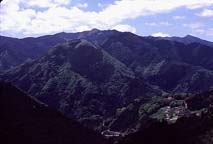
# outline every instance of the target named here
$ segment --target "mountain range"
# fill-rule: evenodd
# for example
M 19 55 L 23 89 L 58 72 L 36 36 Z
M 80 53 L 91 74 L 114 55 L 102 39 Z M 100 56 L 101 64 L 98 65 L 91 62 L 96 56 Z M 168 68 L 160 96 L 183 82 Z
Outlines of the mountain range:
M 29 94 L 34 96 L 50 106 L 59 110 L 67 116 L 78 118 L 83 121 L 86 120 L 88 121 L 93 120 L 93 116 L 97 121 L 98 125 L 102 125 L 102 122 L 105 117 L 113 114 L 116 108 L 128 103 L 137 98 L 143 96 L 151 97 L 151 95 L 160 95 L 161 91 L 153 88 L 134 73 L 132 70 L 122 63 L 97 46 L 85 40 L 71 40 L 71 41 L 58 45 L 51 49 L 47 55 L 35 61 L 29 62 L 5 72 L 3 76 L 2 80 L 16 84 L 20 88 Z
M 202 125 L 212 127 L 211 120 L 206 119 L 212 116 L 210 106 L 212 102 L 210 90 L 213 88 L 213 47 L 212 43 L 189 35 L 185 37 L 143 37 L 127 32 L 121 32 L 114 30 L 107 30 L 103 31 L 96 29 L 92 29 L 94 30 L 75 33 L 60 33 L 53 35 L 48 35 L 36 38 L 29 38 L 19 39 L 0 36 L 0 81 L 13 84 L 20 90 L 46 104 L 49 108 L 59 112 L 67 119 L 74 119 L 90 129 L 103 133 L 112 131 L 110 135 L 117 133 L 126 137 L 120 142 L 129 143 L 139 141 L 148 143 L 147 140 L 137 135 L 157 136 L 157 131 L 165 131 L 173 137 L 180 134 L 175 131 L 185 131 L 184 126 L 189 123 L 190 126 L 185 128 L 191 133 L 191 127 L 195 126 L 197 132 L 201 126 L 196 126 L 199 120 L 203 120 Z M 208 137 L 205 131 L 211 136 L 211 130 L 205 129 L 199 133 L 195 133 L 196 137 Z M 192 138 L 192 135 L 184 135 L 178 138 L 189 137 L 190 140 L 184 143 L 189 143 L 197 139 Z M 203 102 L 203 95 L 208 95 Z M 152 131 L 156 132 L 151 135 Z M 207 94 L 202 92 L 210 92 Z

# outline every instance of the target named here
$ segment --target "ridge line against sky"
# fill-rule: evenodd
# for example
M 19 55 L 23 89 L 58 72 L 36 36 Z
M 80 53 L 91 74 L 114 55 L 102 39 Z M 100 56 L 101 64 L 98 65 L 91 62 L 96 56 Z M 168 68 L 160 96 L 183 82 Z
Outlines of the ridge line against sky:
M 135 33 L 142 36 L 152 35 L 155 36 L 183 36 L 190 34 L 213 42 L 213 0 L 157 0 L 4 0 L 1 2 L 0 13 L 0 34 L 2 35 L 21 38 L 31 36 L 37 37 L 48 34 L 52 34 L 64 31 L 67 32 L 79 32 L 92 29 L 93 28 L 97 28 L 101 30 L 114 29 L 121 31 L 127 31 Z

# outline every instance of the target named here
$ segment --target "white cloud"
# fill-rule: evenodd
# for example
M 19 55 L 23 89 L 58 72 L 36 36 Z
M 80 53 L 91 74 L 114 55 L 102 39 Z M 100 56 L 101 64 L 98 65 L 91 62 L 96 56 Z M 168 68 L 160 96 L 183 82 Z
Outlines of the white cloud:
M 199 28 L 203 26 L 205 26 L 200 22 L 192 22 L 194 23 L 183 24 L 183 26 L 188 28 L 195 29 Z
M 113 4 L 109 6 L 105 9 L 100 14 L 105 17 L 110 21 L 120 21 L 124 19 L 131 18 L 135 18 L 139 16 L 168 12 L 175 9 L 182 7 L 192 8 L 197 7 L 202 7 L 208 5 L 213 5 L 213 1 L 211 0 L 201 0 L 203 1 L 197 0 L 175 0 L 177 1 L 171 0 L 166 0 L 162 1 L 158 0 L 119 0 L 121 1 L 117 1 Z
M 27 26 L 28 28 L 31 21 L 32 18 L 36 16 L 36 14 L 35 10 L 31 9 L 30 8 L 25 10 L 21 10 L 18 4 L 19 0 L 16 0 L 12 1 L 3 1 L 1 6 L 0 13 L 1 17 L 0 26 L 0 30 L 3 31 L 15 31 L 13 32 L 19 31 L 23 31 Z
M 178 8 L 184 7 L 189 8 L 199 8 L 207 6 L 213 5 L 213 0 L 173 0 L 130 0 L 117 0 L 113 3 L 105 7 L 99 12 L 91 11 L 85 11 L 80 9 L 76 6 L 69 7 L 70 0 L 10 0 L 4 0 L 1 4 L 0 15 L 1 13 L 1 18 L 0 27 L 1 31 L 5 32 L 22 33 L 26 35 L 40 35 L 50 33 L 59 32 L 63 30 L 66 31 L 75 31 L 79 29 L 88 29 L 92 28 L 105 29 L 110 29 L 120 24 L 125 25 L 122 21 L 129 19 L 133 19 L 142 16 L 164 13 L 169 12 Z M 37 9 L 32 9 L 35 7 L 47 8 L 45 10 L 38 12 Z M 21 9 L 20 6 L 24 6 L 25 9 Z M 88 5 L 84 5 L 85 8 Z
M 31 7 L 34 7 L 47 8 L 58 6 L 67 5 L 72 1 L 70 0 L 16 0 L 11 2 L 14 2 L 14 4 L 20 4 Z M 9 0 L 4 0 L 2 3 L 2 5 L 7 4 Z
M 198 1 L 194 0 L 194 4 L 191 0 L 191 4 L 189 0 L 188 0 L 189 4 L 188 6 L 185 6 L 189 9 L 193 9 L 191 10 L 205 7 L 211 6 L 212 4 L 212 0 L 205 0 L 207 1 L 204 0 L 200 1 L 200 4 Z
M 123 32 L 129 32 L 136 33 L 136 28 L 132 27 L 133 26 L 122 24 L 120 24 L 115 26 L 111 29 L 113 29 Z
M 30 28 L 29 26 L 28 28 L 30 29 L 26 29 L 26 32 L 28 32 L 28 34 L 32 33 L 36 34 L 45 33 L 45 34 L 49 32 L 52 33 L 63 31 L 78 31 L 86 30 L 90 29 L 94 25 L 92 20 L 94 19 L 95 15 L 96 14 L 90 13 L 87 15 L 81 10 L 79 8 L 75 7 L 68 9 L 64 7 L 52 7 L 54 8 L 49 8 L 48 10 L 44 12 L 40 12 L 37 14 L 35 19 L 32 19 Z M 98 24 L 94 24 L 97 26 L 98 26 Z
M 180 20 L 181 19 L 185 19 L 185 16 L 173 16 L 173 19 Z
M 153 33 L 152 36 L 157 37 L 170 37 L 170 35 L 165 33 L 159 32 L 157 33 Z
M 204 9 L 201 13 L 197 14 L 198 16 L 205 17 L 213 17 L 213 10 L 208 9 Z
M 39 7 L 46 8 L 56 6 L 56 3 L 52 3 L 52 0 L 29 0 L 26 4 L 26 1 L 22 2 L 29 6 L 34 7 L 34 6 Z

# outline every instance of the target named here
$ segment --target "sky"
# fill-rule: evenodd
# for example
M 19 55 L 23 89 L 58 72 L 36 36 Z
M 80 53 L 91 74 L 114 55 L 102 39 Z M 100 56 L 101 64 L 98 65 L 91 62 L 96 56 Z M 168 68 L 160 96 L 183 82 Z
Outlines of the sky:
M 27 37 L 36 37 L 49 34 L 53 34 L 61 32 L 79 32 L 89 30 L 96 28 L 102 30 L 115 29 L 115 30 L 131 32 L 143 36 L 159 36 L 163 37 L 168 36 L 178 36 L 182 37 L 189 34 L 195 36 L 211 41 L 213 41 L 213 0 L 3 0 L 0 5 L 0 35 L 20 38 Z

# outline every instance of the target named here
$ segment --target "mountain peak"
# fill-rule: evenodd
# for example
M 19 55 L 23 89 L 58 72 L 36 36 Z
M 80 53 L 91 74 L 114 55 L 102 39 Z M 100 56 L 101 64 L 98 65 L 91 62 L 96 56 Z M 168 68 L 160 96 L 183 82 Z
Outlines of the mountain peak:
M 188 38 L 193 39 L 191 38 L 196 39 L 200 39 L 192 35 L 186 35 L 184 38 L 190 39 Z
M 84 39 L 77 39 L 73 40 L 70 40 L 64 43 L 58 45 L 53 49 L 49 51 L 49 54 L 52 55 L 59 56 L 57 55 L 62 55 L 68 58 L 69 57 L 74 54 L 74 55 L 78 55 L 78 57 L 81 57 L 86 55 L 88 56 L 95 53 L 99 52 L 99 48 L 95 45 L 88 41 Z
M 96 49 L 98 48 L 93 44 L 87 40 L 83 39 L 79 39 L 79 43 L 75 46 L 75 50 L 76 49 L 80 47 L 92 47 Z
M 191 35 L 186 35 L 186 36 L 182 38 L 184 43 L 190 44 L 191 43 L 198 43 L 206 45 L 212 47 L 213 45 L 213 43 L 199 38 Z
M 96 28 L 94 28 L 90 30 L 92 31 L 90 32 L 99 32 L 100 30 Z

